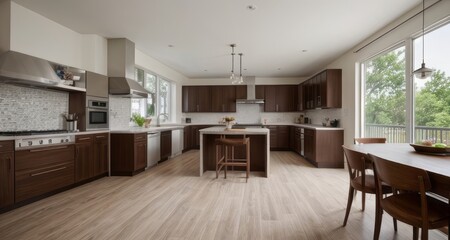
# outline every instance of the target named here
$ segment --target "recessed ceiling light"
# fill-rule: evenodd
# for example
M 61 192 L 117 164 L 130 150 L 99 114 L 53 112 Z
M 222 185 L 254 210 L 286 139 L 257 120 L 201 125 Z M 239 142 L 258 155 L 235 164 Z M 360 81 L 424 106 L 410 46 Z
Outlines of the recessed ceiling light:
M 173 48 L 175 46 L 171 44 L 168 45 L 169 48 Z
M 202 70 L 205 72 L 207 72 L 207 69 Z
M 280 68 L 276 69 L 279 71 L 282 69 Z
M 249 10 L 253 10 L 251 11 L 256 10 L 256 6 L 254 5 L 248 5 L 247 8 Z
M 247 68 L 245 68 L 244 71 L 247 71 Z
M 309 50 L 304 49 L 300 51 L 304 52 L 307 52 Z

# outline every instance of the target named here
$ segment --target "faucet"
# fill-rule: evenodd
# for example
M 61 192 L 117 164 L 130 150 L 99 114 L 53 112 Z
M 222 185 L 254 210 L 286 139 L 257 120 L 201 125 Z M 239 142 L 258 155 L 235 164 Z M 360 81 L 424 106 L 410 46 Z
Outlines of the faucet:
M 157 117 L 157 122 L 156 126 L 159 127 L 160 127 L 160 116 L 164 116 L 164 120 L 167 120 L 168 118 L 168 114 L 166 113 L 160 113 Z

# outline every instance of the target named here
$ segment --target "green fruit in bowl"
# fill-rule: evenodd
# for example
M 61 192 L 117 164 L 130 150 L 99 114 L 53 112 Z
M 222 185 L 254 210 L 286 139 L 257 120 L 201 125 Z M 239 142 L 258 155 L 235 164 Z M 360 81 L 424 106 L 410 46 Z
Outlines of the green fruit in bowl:
M 440 148 L 445 148 L 448 146 L 446 144 L 442 143 L 437 143 L 433 145 L 433 147 Z

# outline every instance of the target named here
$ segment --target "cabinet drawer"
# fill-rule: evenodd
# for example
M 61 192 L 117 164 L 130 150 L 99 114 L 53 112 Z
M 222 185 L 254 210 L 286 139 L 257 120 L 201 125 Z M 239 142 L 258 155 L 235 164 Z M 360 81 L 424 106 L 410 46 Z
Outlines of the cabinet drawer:
M 94 136 L 95 135 L 88 134 L 90 135 L 77 135 L 76 138 L 76 143 L 89 142 L 93 140 Z
M 15 151 L 15 171 L 31 171 L 35 169 L 39 169 L 63 164 L 69 164 L 74 162 L 74 145 L 73 144 L 69 145 L 65 145 L 25 150 Z
M 74 183 L 74 166 L 73 162 L 71 163 L 61 164 L 57 164 L 40 168 L 30 169 L 25 170 L 21 171 L 16 171 L 15 178 L 15 202 L 18 202 L 34 197 L 59 189 L 70 185 Z
M 0 141 L 0 152 L 5 152 L 14 151 L 14 141 Z
M 147 137 L 147 133 L 138 133 L 140 134 L 135 134 L 134 136 L 134 140 L 135 142 L 146 141 Z
M 94 139 L 96 142 L 99 141 L 105 140 L 107 141 L 109 137 L 109 134 L 108 133 L 104 133 L 102 134 L 98 134 L 94 135 Z

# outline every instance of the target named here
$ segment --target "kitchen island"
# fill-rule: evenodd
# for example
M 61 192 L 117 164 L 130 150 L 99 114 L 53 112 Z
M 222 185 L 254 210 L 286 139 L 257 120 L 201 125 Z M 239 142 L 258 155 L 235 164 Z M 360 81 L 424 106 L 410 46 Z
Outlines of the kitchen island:
M 270 161 L 270 142 L 269 129 L 265 128 L 256 128 L 234 129 L 226 129 L 223 127 L 211 127 L 200 130 L 200 176 L 202 176 L 205 171 L 215 171 L 215 153 L 214 140 L 222 136 L 228 138 L 237 138 L 250 137 L 250 171 L 259 172 L 263 172 L 265 177 L 269 177 Z M 245 151 L 244 147 L 235 147 L 235 154 L 236 158 L 243 158 L 245 155 Z

